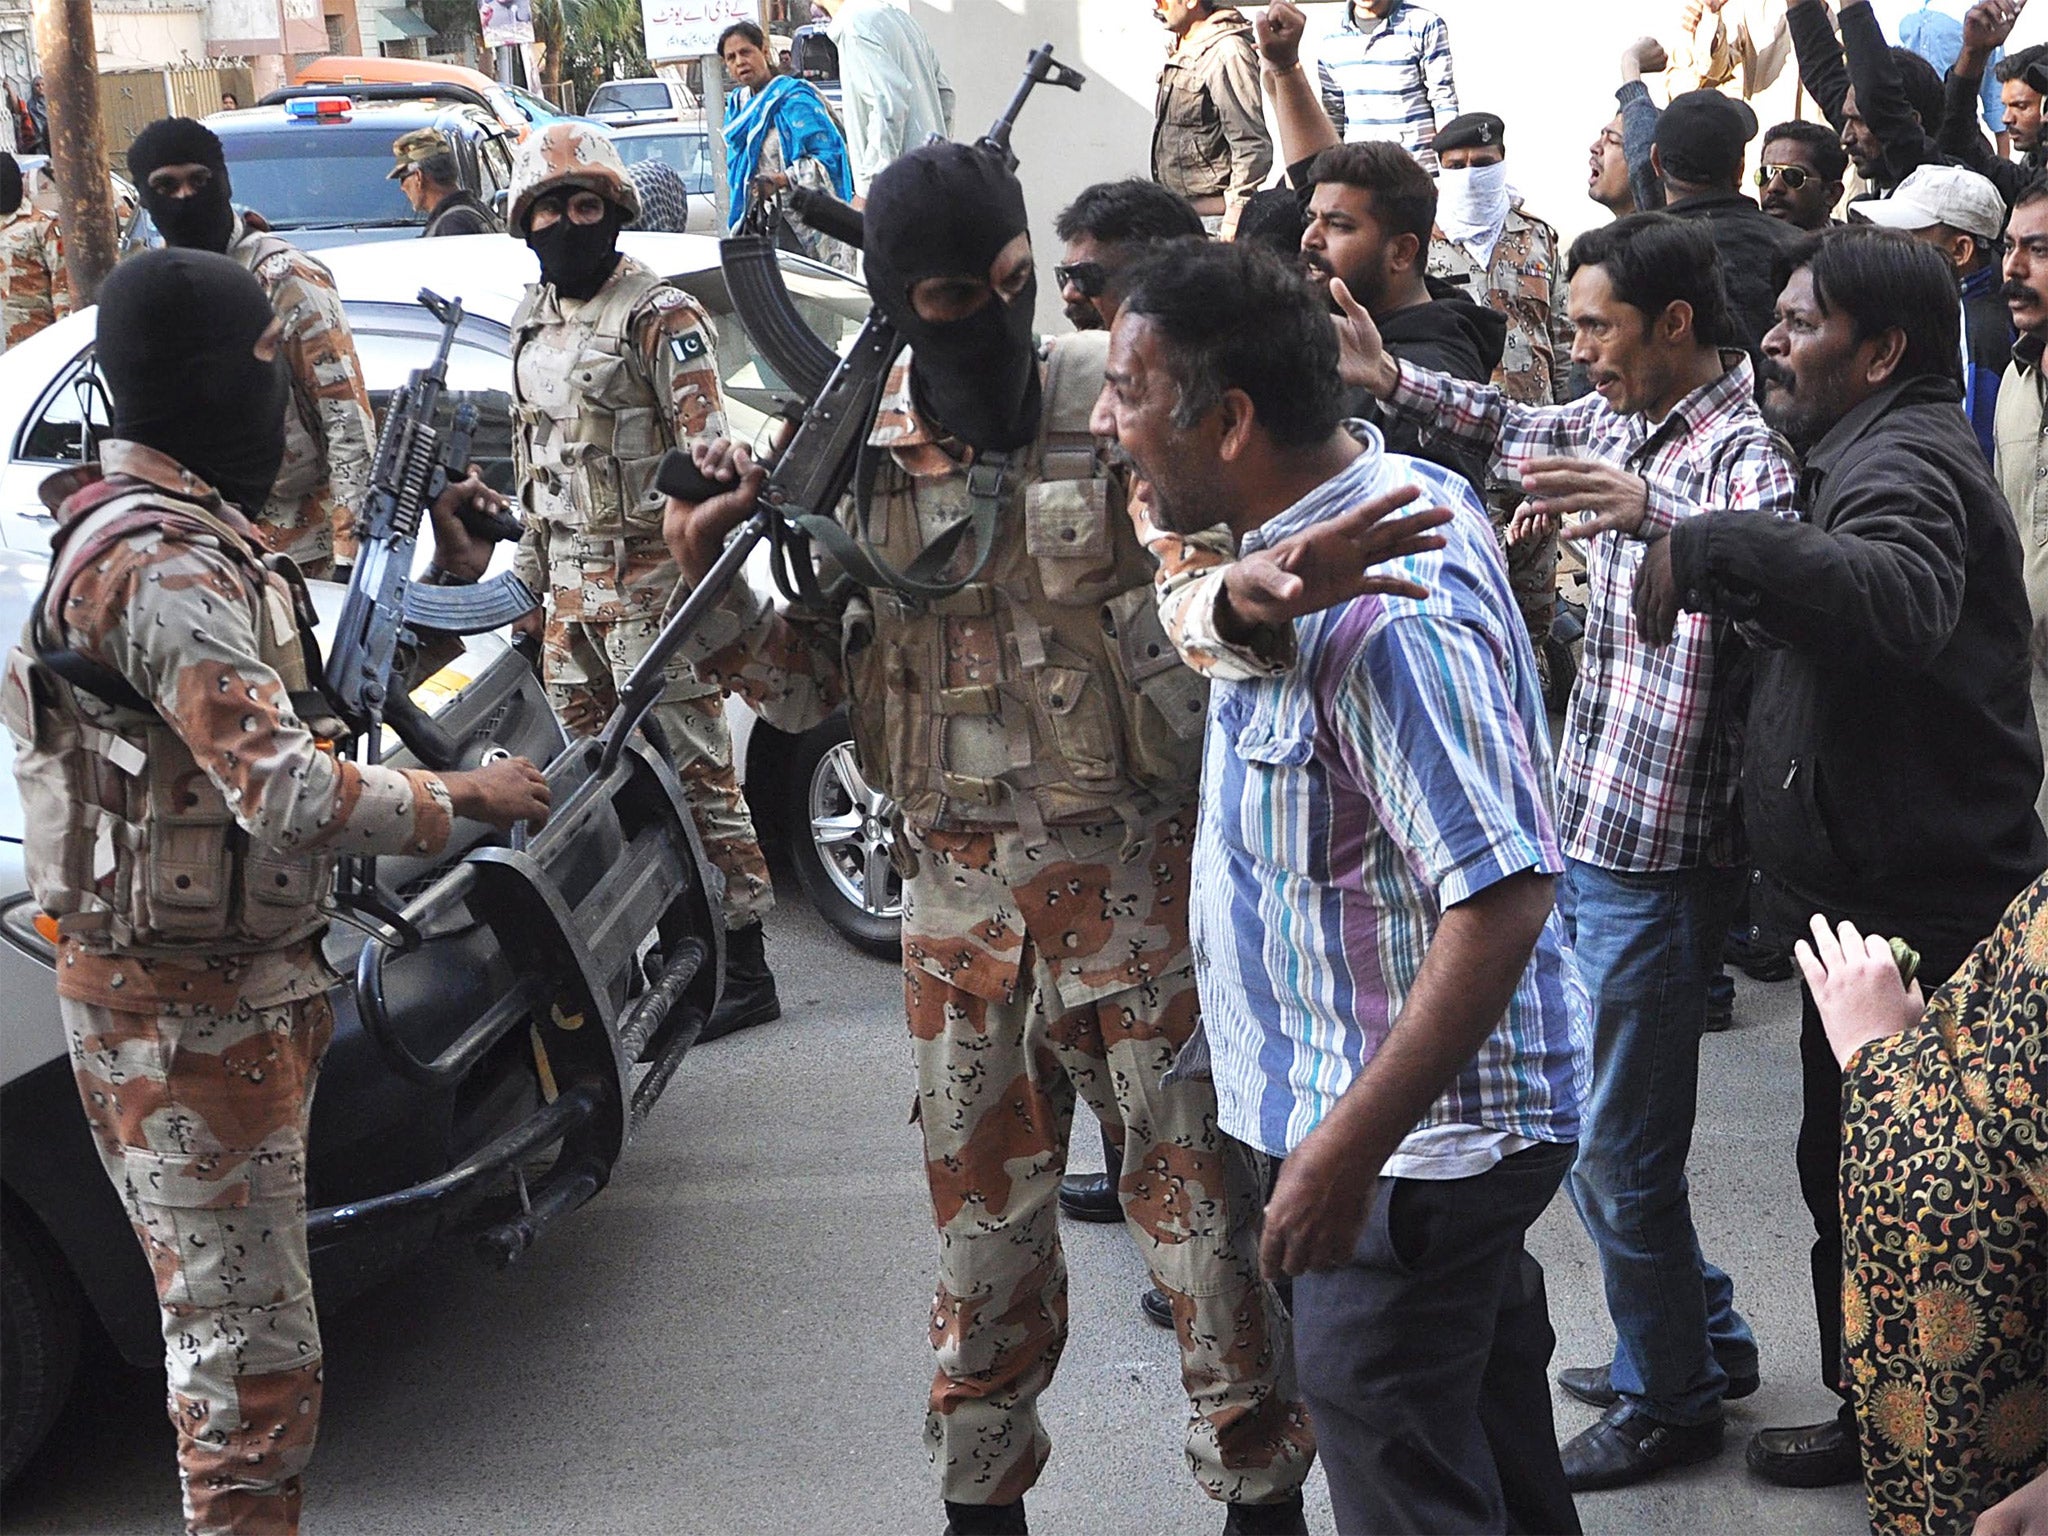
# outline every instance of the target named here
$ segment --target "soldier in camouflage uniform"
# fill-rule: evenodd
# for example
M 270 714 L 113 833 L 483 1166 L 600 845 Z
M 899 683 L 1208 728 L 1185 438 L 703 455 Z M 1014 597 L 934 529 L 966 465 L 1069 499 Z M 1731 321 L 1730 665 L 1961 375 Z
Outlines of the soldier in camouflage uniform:
M 25 198 L 21 167 L 12 154 L 0 154 L 0 353 L 8 350 L 70 312 L 70 292 L 57 219 Z
M 0 681 L 0 715 L 13 737 L 26 826 L 26 874 L 56 948 L 59 1006 L 86 1115 L 156 1279 L 188 1532 L 267 1536 L 294 1532 L 321 1402 L 321 1350 L 310 1282 L 305 1221 L 305 1134 L 314 1078 L 332 1028 L 322 906 L 336 854 L 438 852 L 459 815 L 507 825 L 547 811 L 546 781 L 529 762 L 445 775 L 357 765 L 322 747 L 303 711 L 316 657 L 301 640 L 304 585 L 266 567 L 255 531 L 234 503 L 259 504 L 283 456 L 279 323 L 257 282 L 226 257 L 182 249 L 146 253 L 119 266 L 102 287 L 99 359 L 114 409 L 100 464 L 57 476 L 43 491 L 59 518 L 51 580 Z M 481 488 L 465 481 L 436 510 L 439 563 L 474 580 L 488 554 L 461 535 L 454 505 Z
M 148 211 L 169 244 L 227 253 L 255 274 L 285 327 L 285 357 L 293 386 L 284 417 L 287 447 L 283 466 L 266 504 L 253 519 L 269 548 L 292 557 L 308 577 L 328 577 L 354 557 L 354 518 L 369 488 L 376 429 L 350 328 L 332 276 L 324 265 L 271 232 L 257 214 L 236 212 L 221 143 L 211 131 L 191 119 L 173 118 L 151 123 L 129 148 L 129 167 Z
M 665 450 L 724 434 L 725 418 L 710 320 L 695 300 L 615 248 L 618 230 L 640 212 L 637 192 L 610 140 L 590 124 L 551 123 L 525 140 L 515 163 L 508 223 L 536 251 L 542 271 L 513 318 L 514 450 L 527 530 L 514 568 L 532 590 L 548 593 L 543 672 L 554 708 L 571 735 L 594 735 L 614 708 L 617 689 L 656 636 L 678 573 L 661 537 L 662 499 L 652 479 Z M 651 716 L 678 771 L 710 859 L 724 876 L 723 909 L 728 932 L 725 990 L 703 1038 L 779 1018 L 779 1002 L 765 957 L 761 921 L 774 902 L 767 868 L 735 770 L 721 691 L 678 659 Z
M 903 962 L 928 1183 L 941 1245 L 929 1334 L 938 1356 L 925 1430 L 954 1532 L 1024 1530 L 1022 1503 L 1051 1450 L 1036 1407 L 1064 1347 L 1068 1296 L 1055 1203 L 1076 1104 L 1085 1102 L 1122 1148 L 1125 1223 L 1174 1313 L 1190 1410 L 1185 1454 L 1202 1488 L 1231 1507 L 1231 1530 L 1302 1530 L 1299 1490 L 1312 1458 L 1312 1435 L 1295 1394 L 1286 1315 L 1256 1266 L 1260 1181 L 1219 1136 L 1212 1084 L 1168 1077 L 1198 1018 L 1186 919 L 1204 684 L 1175 659 L 1151 592 L 1157 566 L 1125 511 L 1125 487 L 1087 427 L 1103 377 L 1104 332 L 1056 339 L 1041 368 L 1029 331 L 1034 289 L 1020 186 L 993 158 L 961 145 L 931 144 L 900 158 L 875 180 L 867 207 L 866 263 L 876 302 L 916 348 L 895 370 L 868 441 L 877 458 L 866 536 L 825 566 L 862 573 L 818 610 L 779 611 L 740 582 L 686 643 L 704 676 L 728 683 L 780 729 L 802 731 L 848 703 L 863 773 L 895 800 L 904 885 Z M 747 496 L 674 509 L 670 541 L 686 571 L 701 575 Z M 987 561 L 914 597 L 895 578 L 965 519 Z
M 1504 123 L 1491 113 L 1471 113 L 1453 120 L 1438 132 L 1434 142 L 1441 166 L 1438 227 L 1429 252 L 1429 275 L 1461 286 L 1469 297 L 1501 313 L 1509 323 L 1504 354 L 1491 380 L 1519 403 L 1564 403 L 1574 331 L 1569 318 L 1565 265 L 1555 229 L 1529 212 L 1506 185 Z M 1540 673 L 1548 687 L 1547 641 L 1557 600 L 1558 539 L 1554 530 L 1537 539 L 1509 544 L 1506 529 L 1524 494 L 1516 481 L 1497 477 L 1486 486 L 1485 499 L 1508 565 L 1511 585 L 1534 647 Z

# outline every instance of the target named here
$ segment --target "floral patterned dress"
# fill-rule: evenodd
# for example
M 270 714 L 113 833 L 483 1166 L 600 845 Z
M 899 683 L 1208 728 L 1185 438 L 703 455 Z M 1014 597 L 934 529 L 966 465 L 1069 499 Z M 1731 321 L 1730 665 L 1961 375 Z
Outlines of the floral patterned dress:
M 1996 931 L 1934 996 L 1920 1025 L 1859 1050 L 1844 1073 L 1842 1192 L 1845 1241 L 1844 1342 L 1858 1416 L 1872 1529 L 1879 1533 L 1931 1536 L 1968 1532 L 1978 1514 L 2048 1468 L 2048 1064 L 2048 875 L 2015 900 Z

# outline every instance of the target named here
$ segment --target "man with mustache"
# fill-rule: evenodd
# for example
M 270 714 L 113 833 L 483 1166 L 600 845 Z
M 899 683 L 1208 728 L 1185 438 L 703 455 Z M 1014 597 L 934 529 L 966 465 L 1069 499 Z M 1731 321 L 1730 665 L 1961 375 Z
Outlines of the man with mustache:
M 2024 187 L 2042 176 L 2043 86 L 2048 84 L 2048 45 L 2036 45 L 2007 54 L 1994 66 L 2011 160 L 1999 155 L 1980 128 L 1975 105 L 1991 55 L 2008 40 L 2026 0 L 1982 0 L 1964 16 L 1962 47 L 1945 80 L 1945 116 L 1937 141 L 1943 152 L 1992 181 L 2009 206 Z
M 2037 181 L 2020 192 L 2006 225 L 2002 294 L 2018 334 L 2000 391 L 1994 431 L 1996 471 L 2019 531 L 2026 589 L 2032 620 L 2032 690 L 2036 725 L 2048 753 L 2048 435 L 2048 384 L 2043 375 L 2044 348 L 2048 348 L 2048 182 Z M 2044 783 L 2036 809 L 2048 824 L 2048 783 Z
M 1758 412 L 1748 356 L 1722 343 L 1728 324 L 1719 258 L 1707 227 L 1665 214 L 1637 214 L 1579 237 L 1569 254 L 1574 350 L 1596 393 L 1565 406 L 1519 405 L 1497 387 L 1463 383 L 1392 357 L 1368 317 L 1352 307 L 1353 373 L 1399 419 L 1463 441 L 1520 482 L 1529 498 L 1514 532 L 1534 532 L 1586 513 L 1564 536 L 1586 541 L 1590 590 L 1584 666 L 1567 715 L 1557 775 L 1557 816 L 1566 865 L 1559 901 L 1595 1014 L 1594 1079 L 1569 1188 L 1599 1253 L 1617 1344 L 1610 1364 L 1564 1371 L 1561 1385 L 1606 1413 L 1562 1448 L 1564 1471 L 1574 1491 L 1624 1486 L 1721 1451 L 1724 1400 L 1757 1390 L 1757 1343 L 1733 1304 L 1730 1278 L 1703 1257 L 1691 1217 L 1685 1167 L 1696 1111 L 1697 1062 L 1710 982 L 1743 880 L 1744 846 L 1736 799 L 1742 693 L 1731 622 L 1693 617 L 1675 646 L 1654 651 L 1639 639 L 1629 605 L 1636 572 L 1673 529 L 1712 511 L 1742 525 L 1792 518 L 1795 471 Z
M 1426 272 L 1437 202 L 1436 186 L 1417 161 L 1397 144 L 1370 141 L 1330 147 L 1315 158 L 1300 257 L 1313 287 L 1328 296 L 1337 282 L 1376 319 L 1389 351 L 1420 366 L 1478 382 L 1491 378 L 1504 352 L 1507 319 Z M 1466 476 L 1478 491 L 1485 485 L 1485 466 L 1474 454 L 1431 440 L 1412 422 L 1381 422 L 1389 450 L 1429 459 Z M 1360 398 L 1355 414 L 1378 418 L 1377 404 Z
M 1802 231 L 1811 232 L 1830 226 L 1834 207 L 1841 201 L 1849 161 L 1836 136 L 1822 124 L 1793 119 L 1770 128 L 1764 136 L 1756 180 L 1763 212 Z
M 1636 576 L 1636 626 L 1658 656 L 1681 624 L 1738 619 L 1760 642 L 1742 757 L 1742 812 L 1758 872 L 1752 911 L 1779 938 L 1790 939 L 1814 912 L 1904 940 L 1921 954 L 1919 977 L 1930 989 L 1946 979 L 2048 861 L 2048 836 L 2034 811 L 2044 761 L 2029 702 L 2029 615 L 2013 518 L 1960 408 L 1960 333 L 1953 264 L 1938 249 L 1895 231 L 1854 226 L 1811 236 L 1791 254 L 1775 326 L 1765 339 L 1767 418 L 1803 455 L 1799 519 L 1787 522 L 1714 512 L 1682 522 L 1647 549 Z M 1857 1432 L 1841 1370 L 1844 1309 L 1839 1187 L 1841 1075 L 1809 992 L 1799 1042 L 1805 1106 L 1796 1150 L 1801 1187 L 1816 1230 L 1812 1270 L 1824 1385 L 1845 1398 L 1837 1416 L 1817 1425 L 1761 1430 L 1748 1449 L 1749 1467 L 1772 1482 L 1806 1488 L 1853 1481 L 1861 1474 Z
M 1065 316 L 1077 330 L 1107 329 L 1121 300 L 1124 273 L 1154 242 L 1206 237 L 1202 219 L 1188 200 L 1149 180 L 1133 178 L 1088 186 L 1057 216 L 1055 232 L 1064 245 L 1061 263 L 1053 269 Z
M 1825 0 L 1795 0 L 1786 10 L 1802 82 L 1837 133 L 1857 172 L 1879 193 L 1890 190 L 1922 163 L 1951 163 L 1933 136 L 1942 128 L 1945 100 L 1941 79 L 1932 64 L 1910 49 L 1889 44 L 1868 0 L 1848 0 L 1838 10 L 1839 38 Z

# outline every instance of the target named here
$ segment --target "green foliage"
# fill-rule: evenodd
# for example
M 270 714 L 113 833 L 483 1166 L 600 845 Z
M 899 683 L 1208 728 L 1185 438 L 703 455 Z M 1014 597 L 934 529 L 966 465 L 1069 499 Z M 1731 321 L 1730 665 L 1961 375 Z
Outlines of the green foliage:
M 598 84 L 611 79 L 652 74 L 645 52 L 640 0 L 535 0 L 533 11 L 537 39 L 545 45 L 550 82 L 573 81 L 578 103 L 586 102 Z

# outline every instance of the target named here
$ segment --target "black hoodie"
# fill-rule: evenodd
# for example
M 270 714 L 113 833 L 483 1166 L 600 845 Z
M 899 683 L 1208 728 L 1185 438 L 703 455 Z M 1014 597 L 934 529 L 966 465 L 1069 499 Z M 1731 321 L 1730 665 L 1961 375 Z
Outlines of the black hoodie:
M 1503 315 L 1468 298 L 1458 287 L 1429 276 L 1430 300 L 1374 317 L 1387 352 L 1399 360 L 1468 381 L 1484 383 L 1491 379 L 1503 356 L 1508 323 Z M 1373 422 L 1383 432 L 1388 450 L 1428 460 L 1465 476 L 1483 500 L 1486 468 L 1484 456 L 1465 452 L 1441 438 L 1425 443 L 1420 425 L 1405 420 L 1390 424 L 1383 418 L 1378 402 L 1361 390 L 1349 413 Z

